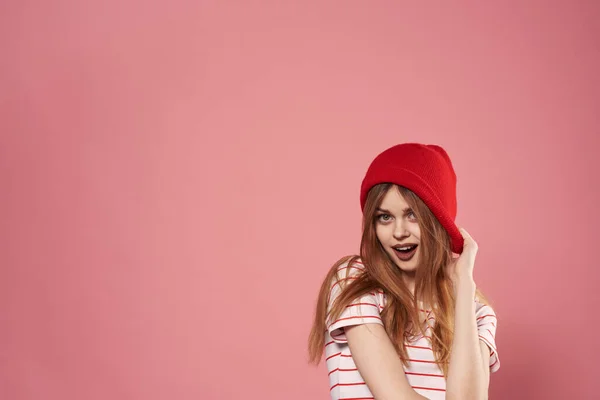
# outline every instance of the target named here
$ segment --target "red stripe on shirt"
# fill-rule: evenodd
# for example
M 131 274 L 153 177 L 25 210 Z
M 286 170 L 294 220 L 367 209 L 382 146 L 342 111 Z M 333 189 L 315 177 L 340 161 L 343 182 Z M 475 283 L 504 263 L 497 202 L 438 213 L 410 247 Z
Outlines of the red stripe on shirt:
M 413 362 L 430 363 L 434 363 L 435 365 L 436 361 L 422 360 L 413 359 L 409 359 L 409 361 Z
M 336 340 L 343 343 L 347 343 L 347 340 L 343 339 L 340 338 L 341 334 L 339 335 L 335 335 L 334 338 Z
M 477 318 L 477 320 L 480 320 L 487 317 L 496 317 L 495 315 L 491 314 L 486 314 L 488 315 L 484 315 Z
M 328 360 L 337 356 L 341 355 L 341 352 L 337 353 L 336 353 L 326 358 L 325 361 L 329 361 Z
M 366 385 L 366 383 L 364 382 L 358 382 L 354 383 L 340 383 L 333 385 L 330 389 L 330 391 L 334 389 L 335 387 L 342 386 L 357 386 Z
M 438 374 L 429 374 L 423 373 L 409 372 L 405 372 L 405 374 L 410 375 L 424 376 L 437 377 L 444 378 L 444 375 Z M 347 369 L 337 368 L 333 370 L 327 375 L 332 375 L 330 374 L 337 371 L 342 372 L 353 372 L 358 371 L 358 368 Z
M 349 308 L 348 307 L 364 305 L 377 307 L 378 309 L 379 305 L 378 304 L 370 303 L 354 303 L 349 305 L 345 307 Z
M 411 348 L 419 349 L 430 350 L 434 350 L 430 347 L 416 346 L 410 345 L 406 345 L 406 347 Z
M 357 382 L 353 383 L 340 383 L 333 385 L 330 389 L 330 391 L 339 386 L 359 386 L 366 385 L 366 383 L 364 382 Z M 428 390 L 435 391 L 441 391 L 445 392 L 446 390 L 445 389 L 437 388 L 426 387 L 414 386 L 410 386 L 414 389 Z
M 340 400 L 373 400 L 376 398 L 372 397 L 368 397 L 354 398 L 350 398 L 342 397 L 344 398 L 340 398 Z
M 435 391 L 441 391 L 445 392 L 446 391 L 445 389 L 435 388 L 422 387 L 414 386 L 410 386 L 414 389 L 428 390 Z
M 433 377 L 437 377 L 444 378 L 444 375 L 436 374 L 417 373 L 415 373 L 417 372 L 405 372 L 405 374 L 409 375 L 426 376 Z

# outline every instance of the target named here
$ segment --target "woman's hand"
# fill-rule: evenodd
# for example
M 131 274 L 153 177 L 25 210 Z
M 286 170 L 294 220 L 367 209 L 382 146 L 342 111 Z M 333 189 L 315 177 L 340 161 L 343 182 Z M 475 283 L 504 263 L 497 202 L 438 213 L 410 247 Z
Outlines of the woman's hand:
M 478 250 L 478 245 L 464 228 L 459 228 L 459 230 L 464 239 L 463 251 L 458 258 L 454 258 L 448 266 L 447 269 L 447 273 L 455 289 L 464 284 L 474 284 L 473 272 L 476 255 Z

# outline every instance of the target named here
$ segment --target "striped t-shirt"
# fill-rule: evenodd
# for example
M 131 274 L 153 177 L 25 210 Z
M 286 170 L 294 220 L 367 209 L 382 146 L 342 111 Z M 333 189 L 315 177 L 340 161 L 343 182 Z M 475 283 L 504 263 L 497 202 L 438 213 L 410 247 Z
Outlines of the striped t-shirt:
M 328 321 L 328 330 L 325 343 L 325 355 L 327 368 L 329 373 L 330 393 L 332 399 L 375 399 L 364 381 L 355 364 L 344 333 L 344 327 L 368 323 L 375 323 L 383 325 L 380 313 L 386 303 L 385 294 L 381 291 L 375 291 L 364 296 L 346 307 L 342 314 L 334 321 Z M 411 343 L 407 343 L 407 350 L 410 361 L 410 367 L 404 368 L 409 383 L 415 391 L 431 400 L 441 400 L 445 399 L 446 382 L 442 372 L 434 361 L 435 359 L 429 335 L 419 338 Z M 497 322 L 495 313 L 490 306 L 480 303 L 476 300 L 476 315 L 479 338 L 490 348 L 490 372 L 498 371 L 500 365 L 495 342 L 495 335 Z M 348 269 L 346 263 L 339 267 L 339 280 L 335 277 L 330 291 L 329 308 L 341 291 L 340 284 L 345 280 L 355 279 L 364 267 L 358 260 Z M 433 328 L 434 318 L 429 310 L 420 310 L 427 316 L 428 326 L 426 334 Z

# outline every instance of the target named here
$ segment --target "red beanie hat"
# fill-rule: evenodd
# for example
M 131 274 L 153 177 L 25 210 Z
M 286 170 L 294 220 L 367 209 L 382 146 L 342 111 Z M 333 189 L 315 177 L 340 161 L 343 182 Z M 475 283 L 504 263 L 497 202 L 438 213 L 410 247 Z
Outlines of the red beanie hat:
M 444 149 L 436 145 L 427 145 L 415 143 L 404 143 L 392 147 L 384 151 L 373 160 L 362 182 L 360 195 L 361 207 L 363 212 L 368 191 L 378 183 L 393 183 L 404 187 L 412 191 L 425 203 L 448 233 L 451 239 L 452 251 L 458 254 L 462 253 L 464 240 L 454 221 L 457 213 L 456 188 L 456 176 L 450 158 Z

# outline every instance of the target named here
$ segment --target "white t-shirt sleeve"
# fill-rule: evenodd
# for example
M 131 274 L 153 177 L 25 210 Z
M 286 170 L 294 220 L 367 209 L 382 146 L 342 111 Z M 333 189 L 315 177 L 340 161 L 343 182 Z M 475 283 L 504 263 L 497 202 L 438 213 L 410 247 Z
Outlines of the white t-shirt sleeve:
M 493 309 L 488 305 L 477 302 L 476 307 L 476 317 L 479 339 L 485 343 L 490 348 L 490 372 L 496 372 L 500 367 L 500 363 L 495 339 L 497 324 L 497 318 Z
M 371 292 L 353 301 L 345 307 L 340 316 L 333 320 L 327 317 L 327 325 L 329 333 L 336 343 L 346 343 L 347 341 L 344 330 L 345 327 L 363 324 L 378 324 L 383 325 L 380 313 L 382 307 L 381 300 L 381 294 L 377 292 Z M 329 316 L 333 303 L 341 292 L 343 287 L 349 283 L 361 273 L 364 267 L 362 264 L 358 263 L 353 265 L 350 269 L 346 268 L 347 264 L 343 264 L 339 269 L 338 276 L 332 280 L 329 298 L 328 308 L 327 312 Z

